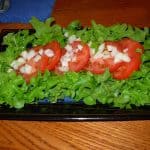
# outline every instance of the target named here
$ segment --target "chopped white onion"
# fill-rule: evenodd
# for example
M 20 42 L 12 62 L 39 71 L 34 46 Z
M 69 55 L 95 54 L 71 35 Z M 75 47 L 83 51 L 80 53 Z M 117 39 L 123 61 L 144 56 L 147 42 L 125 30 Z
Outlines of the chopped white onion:
M 74 35 L 72 35 L 68 38 L 68 42 L 71 43 L 75 41 L 76 40 L 77 40 L 76 36 Z
M 32 66 L 31 66 L 27 64 L 26 64 L 20 68 L 20 72 L 24 74 L 31 74 L 32 72 Z
M 98 52 L 95 54 L 93 58 L 96 59 L 100 58 L 104 58 L 105 59 L 110 57 L 110 55 L 108 51 L 104 51 L 105 49 L 105 43 L 102 43 L 98 48 Z
M 23 51 L 21 54 L 21 56 L 25 59 L 27 59 L 28 53 L 27 51 Z
M 34 61 L 37 62 L 41 59 L 41 56 L 40 55 L 37 55 L 34 57 Z
M 14 69 L 10 68 L 6 71 L 9 73 L 13 71 L 13 70 Z
M 67 50 L 68 51 L 72 51 L 72 46 L 68 44 L 65 46 L 66 51 Z
M 105 47 L 105 43 L 102 43 L 98 48 L 98 50 L 100 53 L 104 51 Z
M 49 57 L 53 57 L 54 55 L 54 54 L 53 50 L 49 49 L 46 49 L 44 52 L 45 55 Z
M 117 47 L 111 45 L 107 45 L 107 49 L 109 52 L 116 51 L 117 51 Z
M 43 55 L 43 51 L 44 53 L 43 49 L 40 49 L 39 52 L 40 55 Z
M 88 45 L 90 48 L 92 44 L 91 40 L 88 44 Z
M 95 53 L 95 49 L 94 48 L 90 48 L 90 54 L 92 57 Z
M 120 52 L 119 53 L 115 55 L 114 62 L 114 63 L 118 63 L 122 61 L 126 62 L 130 62 L 131 61 L 130 57 L 126 54 L 124 54 Z
M 17 70 L 19 68 L 20 64 L 17 60 L 14 60 L 11 64 L 10 66 L 14 69 Z
M 77 38 L 76 41 L 81 41 L 81 39 L 79 38 Z
M 19 57 L 17 60 L 20 64 L 21 65 L 25 63 L 26 62 L 24 58 L 23 57 Z
M 79 50 L 82 50 L 83 48 L 83 46 L 79 44 L 78 46 L 77 46 Z
M 63 72 L 67 72 L 69 69 L 69 67 L 66 67 L 62 66 L 58 68 L 59 70 Z
M 68 32 L 65 32 L 64 36 L 67 37 L 69 36 Z
M 36 55 L 36 52 L 34 50 L 30 50 L 27 55 L 27 60 L 30 60 L 32 58 Z
M 131 60 L 131 58 L 126 54 L 124 54 L 122 58 L 123 61 L 126 62 L 130 62 Z
M 127 53 L 128 49 L 129 48 L 126 48 L 122 51 L 125 53 Z
M 67 52 L 62 56 L 60 60 L 61 64 L 61 65 L 58 69 L 61 71 L 65 72 L 69 70 L 69 62 L 72 61 L 72 60 L 74 56 L 74 53 L 71 49 L 71 52 L 70 49 L 69 44 L 66 49 L 67 49 L 70 51 L 65 51 Z M 70 48 L 72 49 L 72 47 Z
M 102 53 L 98 53 L 98 51 L 94 56 L 93 58 L 95 59 L 102 58 L 104 55 Z

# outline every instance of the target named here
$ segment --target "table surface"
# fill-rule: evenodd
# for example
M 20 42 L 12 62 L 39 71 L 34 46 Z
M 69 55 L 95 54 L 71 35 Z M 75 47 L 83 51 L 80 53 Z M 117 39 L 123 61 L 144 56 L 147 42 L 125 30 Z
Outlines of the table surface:
M 106 122 L 56 122 L 22 121 L 8 121 L 0 120 L 0 150 L 21 150 L 32 149 L 30 150 L 42 149 L 46 150 L 51 149 L 62 149 L 66 150 L 79 149 L 94 149 L 92 150 L 99 149 L 118 149 L 125 150 L 129 149 L 134 150 L 150 150 L 150 121 L 140 121 Z M 150 1 L 146 0 L 144 2 L 144 4 L 142 0 L 136 1 L 138 0 L 115 0 L 117 1 L 109 0 L 102 1 L 92 0 L 80 0 L 80 3 L 73 0 L 57 0 L 52 14 L 55 18 L 56 22 L 64 26 L 68 24 L 71 20 L 76 19 L 80 19 L 84 25 L 90 25 L 90 19 L 95 19 L 96 22 L 108 25 L 118 22 L 124 22 L 141 27 L 146 26 L 150 26 L 150 11 Z M 0 30 L 4 29 L 13 28 L 31 28 L 30 24 L 8 24 L 0 23 Z

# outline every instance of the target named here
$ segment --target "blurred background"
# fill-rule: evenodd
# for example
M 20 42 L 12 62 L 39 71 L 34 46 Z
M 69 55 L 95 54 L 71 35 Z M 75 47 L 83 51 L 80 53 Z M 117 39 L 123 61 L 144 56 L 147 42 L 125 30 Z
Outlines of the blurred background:
M 53 16 L 58 24 L 65 26 L 73 20 L 77 19 L 81 21 L 83 25 L 90 25 L 91 20 L 93 19 L 98 23 L 100 23 L 106 25 L 110 25 L 116 23 L 126 23 L 137 26 L 141 27 L 146 26 L 150 26 L 150 0 L 98 0 L 45 0 L 0 0 L 1 4 L 0 5 L 0 9 L 2 8 L 6 8 L 8 10 L 4 11 L 0 11 L 0 22 L 3 23 L 27 23 L 30 19 L 33 15 L 34 16 L 38 18 L 42 21 L 51 16 Z M 5 7 L 4 6 L 5 3 Z
M 137 26 L 141 27 L 145 26 L 149 26 L 150 28 L 150 0 L 76 0 L 56 0 L 53 13 L 52 14 L 60 25 L 66 26 L 70 21 L 77 19 L 81 20 L 82 24 L 85 25 L 90 25 L 91 20 L 93 19 L 98 23 L 100 23 L 106 25 L 110 25 L 116 23 L 126 23 Z
M 9 23 L 16 22 L 25 23 L 29 21 L 32 16 L 34 16 L 40 19 L 40 20 L 44 20 L 50 16 L 52 11 L 53 5 L 54 7 L 55 0 L 0 0 L 0 22 Z

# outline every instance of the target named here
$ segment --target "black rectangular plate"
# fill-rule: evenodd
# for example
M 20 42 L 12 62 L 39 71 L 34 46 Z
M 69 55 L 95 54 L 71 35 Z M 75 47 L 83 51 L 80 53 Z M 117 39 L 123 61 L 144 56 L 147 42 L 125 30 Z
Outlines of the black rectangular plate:
M 145 107 L 137 108 L 130 110 L 121 110 L 117 108 L 110 108 L 106 106 L 102 105 L 86 106 L 88 105 L 80 104 L 34 104 L 30 104 L 19 110 L 5 106 L 2 105 L 0 108 L 0 119 L 3 120 L 26 120 L 53 121 L 115 121 L 136 120 L 150 120 L 150 109 L 149 107 Z
M 4 105 L 0 105 L 0 120 L 27 120 L 48 121 L 116 121 L 137 120 L 150 120 L 150 106 L 146 106 L 137 108 L 134 108 L 130 110 L 126 110 L 117 108 L 112 108 L 105 105 L 100 105 L 100 104 L 92 106 L 88 106 L 84 104 L 80 103 L 81 104 L 68 104 L 58 103 L 56 104 L 29 104 L 25 105 L 25 107 L 19 110 L 13 108 L 9 108 L 9 107 Z M 3 36 L 10 32 L 15 32 L 19 30 L 9 29 L 4 29 L 0 34 L 0 51 L 3 50 L 2 41 Z

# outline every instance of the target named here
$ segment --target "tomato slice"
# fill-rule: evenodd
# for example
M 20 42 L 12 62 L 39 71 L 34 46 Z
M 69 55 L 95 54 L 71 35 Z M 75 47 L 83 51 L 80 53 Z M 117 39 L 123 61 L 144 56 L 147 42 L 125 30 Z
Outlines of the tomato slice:
M 117 70 L 123 63 L 123 62 L 114 63 L 114 58 L 107 58 L 109 59 L 105 59 L 104 61 L 106 65 L 106 67 L 108 67 L 110 72 L 112 73 L 113 72 Z
M 113 77 L 120 80 L 128 78 L 132 73 L 140 68 L 141 60 L 141 56 L 143 52 L 144 49 L 142 45 L 139 43 L 131 39 L 126 38 L 119 41 L 111 42 L 105 42 L 105 45 L 108 46 L 108 45 L 116 47 L 118 51 L 122 52 L 123 53 L 127 53 L 130 58 L 130 62 L 126 62 L 122 61 L 117 63 L 114 63 L 114 57 L 110 56 L 109 58 L 99 58 L 94 60 L 94 58 L 91 58 L 91 59 L 88 70 L 89 70 L 93 73 L 98 74 L 102 74 L 107 69 L 105 68 L 109 68 L 109 70 L 113 75 Z M 141 52 L 137 52 L 137 49 L 141 49 Z M 124 52 L 125 51 L 127 52 Z
M 105 59 L 99 58 L 101 59 L 91 60 L 91 61 L 87 69 L 88 70 L 95 74 L 103 74 L 104 73 L 106 68 L 107 68 L 107 66 L 104 60 Z
M 47 69 L 48 71 L 47 65 L 48 67 L 49 58 L 47 56 L 43 55 L 42 56 L 40 60 L 40 61 L 37 62 L 36 65 L 37 70 L 41 71 L 43 74 Z
M 67 62 L 68 66 L 67 70 L 72 71 L 78 72 L 85 69 L 90 71 L 93 73 L 97 74 L 101 74 L 105 72 L 105 71 L 107 67 L 112 74 L 114 78 L 120 80 L 128 78 L 132 73 L 140 68 L 141 60 L 141 56 L 144 50 L 143 46 L 139 43 L 133 40 L 126 38 L 119 41 L 111 42 L 105 42 L 106 47 L 108 45 L 116 47 L 119 52 L 125 53 L 130 57 L 130 61 L 129 62 L 121 61 L 116 63 L 114 62 L 115 58 L 114 59 L 115 56 L 110 54 L 109 52 L 109 57 L 104 57 L 104 55 L 101 56 L 103 57 L 98 58 L 90 57 L 90 49 L 88 45 L 81 43 L 81 41 L 75 41 L 69 45 L 72 47 L 71 55 L 68 56 L 72 58 Z M 63 62 L 60 61 L 61 56 L 66 56 L 64 55 L 70 53 L 70 49 L 66 50 L 61 48 L 59 43 L 55 41 L 49 43 L 44 46 L 39 46 L 32 48 L 36 52 L 35 56 L 28 60 L 26 60 L 26 63 L 22 65 L 26 64 L 32 67 L 31 73 L 25 74 L 20 73 L 18 69 L 17 73 L 22 75 L 25 79 L 28 83 L 29 82 L 31 78 L 37 75 L 38 71 L 40 71 L 43 73 L 47 70 L 51 71 L 55 71 L 55 72 L 60 74 L 62 72 L 59 68 L 65 66 L 60 66 L 62 62 L 65 64 L 65 61 Z M 46 52 L 48 50 L 49 50 L 53 52 L 53 56 L 48 56 Z M 39 58 L 37 62 L 34 57 L 38 56 L 39 54 L 40 60 Z M 141 52 L 137 52 L 137 49 L 141 49 Z M 41 55 L 40 50 L 43 50 L 42 54 Z M 72 56 L 76 58 L 73 60 Z
M 46 69 L 47 70 L 51 71 L 54 70 L 56 65 L 58 64 L 62 54 L 62 51 L 60 45 L 57 41 L 52 41 L 54 42 L 51 42 L 47 44 L 44 46 L 38 46 L 33 48 L 36 52 L 40 52 L 38 51 L 42 49 L 43 50 L 43 54 L 41 55 L 41 59 L 37 62 L 36 63 L 36 68 L 40 71 L 44 73 Z M 45 52 L 48 48 L 49 49 L 53 51 L 54 52 L 54 56 L 50 57 L 48 57 L 48 56 L 44 54 L 44 50 Z
M 61 48 L 59 43 L 55 41 L 49 43 L 44 46 L 37 46 L 32 48 L 32 50 L 34 50 L 36 54 L 35 55 L 35 56 L 26 61 L 27 62 L 23 65 L 28 65 L 32 67 L 31 73 L 25 74 L 27 73 L 22 73 L 18 71 L 18 73 L 22 75 L 25 79 L 28 83 L 29 82 L 31 78 L 37 75 L 38 71 L 42 72 L 43 73 L 47 70 L 49 70 L 50 71 L 55 69 L 55 67 L 59 62 L 61 55 Z M 46 50 L 49 50 L 54 52 L 54 56 L 50 57 L 45 54 Z M 38 55 L 39 59 L 37 60 L 36 58 Z M 40 49 L 43 52 L 41 53 L 40 54 Z M 20 67 L 22 67 L 21 65 Z
M 84 69 L 88 64 L 90 56 L 90 50 L 88 45 L 84 44 L 83 45 L 80 41 L 76 41 L 71 44 L 73 48 L 74 49 L 78 49 L 78 45 L 82 45 L 82 49 L 77 51 L 77 53 L 75 53 L 76 61 L 72 62 L 74 61 L 70 61 L 69 64 L 69 69 L 70 71 L 74 71 L 78 72 Z
M 36 67 L 36 63 L 32 60 L 29 61 L 25 63 L 26 64 L 21 65 L 17 71 L 17 74 L 19 74 L 23 76 L 23 77 L 26 81 L 28 84 L 30 82 L 31 78 L 37 76 L 38 72 L 37 68 Z M 30 73 L 29 74 L 27 73 L 23 73 L 20 71 L 21 67 L 25 67 L 23 66 L 28 65 L 32 67 L 32 69 Z
M 39 55 L 41 56 L 41 59 L 33 65 L 38 69 L 38 70 L 44 73 L 47 70 L 51 71 L 55 69 L 56 66 L 59 62 L 61 55 L 62 51 L 61 53 L 61 48 L 59 43 L 55 41 L 51 42 L 42 47 L 40 46 L 34 48 L 35 51 L 38 51 L 42 49 L 43 51 L 43 54 Z M 44 52 L 44 51 L 48 50 L 46 49 L 49 49 L 53 51 L 54 52 L 54 56 L 50 57 L 47 56 Z M 32 59 L 31 61 L 33 61 Z
M 106 68 L 108 68 L 110 72 L 114 72 L 116 70 L 121 66 L 122 62 L 118 63 L 116 63 L 115 65 L 114 60 L 112 57 L 110 58 L 105 59 L 101 58 L 91 61 L 89 66 L 88 69 L 90 71 L 95 74 L 103 74 L 105 72 Z
M 139 69 L 141 62 L 137 59 L 132 59 L 132 62 L 130 63 L 124 63 L 114 72 L 113 73 L 113 77 L 116 79 L 120 80 L 127 79 L 129 77 L 130 77 L 131 74 L 135 71 Z
M 113 73 L 113 77 L 119 80 L 126 79 L 131 76 L 131 74 L 135 71 L 136 71 L 140 68 L 141 60 L 141 56 L 144 50 L 143 46 L 139 43 L 133 40 L 129 39 L 126 38 L 126 39 L 121 40 L 120 42 L 122 46 L 122 50 L 126 49 L 127 47 L 128 51 L 128 54 L 131 59 L 131 61 L 127 63 L 127 61 L 125 64 L 125 62 Z M 140 49 L 141 51 L 142 52 L 137 52 L 137 49 Z
M 29 83 L 31 79 L 32 78 L 37 76 L 38 72 L 35 68 L 31 71 L 33 72 L 29 74 L 22 74 L 23 77 L 27 83 Z
M 144 51 L 144 49 L 142 45 L 138 42 L 135 41 L 131 39 L 125 38 L 126 39 L 122 39 L 120 42 L 121 46 L 122 44 L 122 49 L 124 49 L 128 48 L 129 49 L 128 52 L 129 57 L 134 58 L 141 59 L 141 56 Z M 141 51 L 142 52 L 137 52 L 137 49 L 140 49 Z
M 61 61 L 59 61 L 59 62 L 55 67 L 55 71 L 54 69 L 55 74 L 59 74 L 58 75 L 65 73 L 58 68 L 61 66 Z M 62 58 L 64 54 L 65 56 L 66 50 L 65 48 L 62 48 L 61 54 Z
M 35 52 L 39 52 L 40 49 L 43 49 L 43 46 L 36 46 L 30 49 L 34 49 Z
M 62 50 L 59 43 L 56 41 L 52 41 L 54 42 L 51 42 L 44 46 L 44 50 L 49 49 L 50 49 L 54 52 L 54 56 L 49 58 L 47 67 L 46 67 L 49 71 L 54 70 L 56 66 L 59 62 L 60 59 L 62 55 Z
M 111 73 L 112 72 L 113 72 L 121 66 L 122 62 L 114 63 L 114 56 L 113 58 L 110 54 L 110 57 L 103 59 L 105 58 L 96 58 L 98 59 L 91 58 L 90 61 L 89 66 L 87 70 L 88 70 L 95 74 L 103 74 L 105 71 L 107 67 Z M 120 50 L 120 44 L 116 42 L 105 42 L 105 47 L 109 45 L 109 46 L 113 46 Z
M 33 67 L 37 69 L 37 70 L 42 72 L 42 73 L 46 72 L 44 71 L 47 70 L 47 69 L 49 58 L 48 56 L 44 55 L 44 49 L 43 48 L 45 47 L 41 46 L 37 46 L 31 49 L 34 49 L 35 52 L 37 52 L 37 54 L 32 58 L 28 61 L 27 60 L 27 64 L 28 64 Z M 34 60 L 37 55 L 39 55 L 38 51 L 39 52 L 41 50 L 43 50 L 43 54 L 40 54 L 41 59 L 38 60 L 40 61 L 35 62 L 35 60 Z

